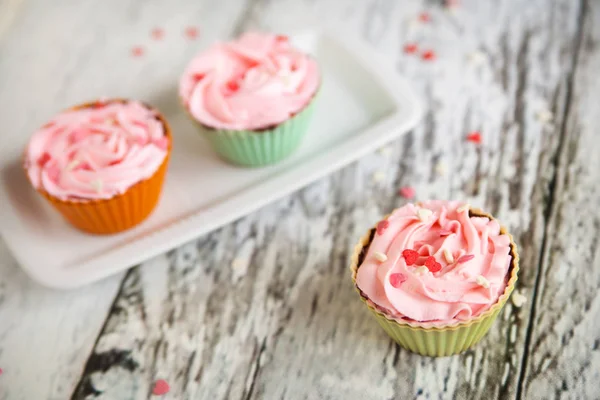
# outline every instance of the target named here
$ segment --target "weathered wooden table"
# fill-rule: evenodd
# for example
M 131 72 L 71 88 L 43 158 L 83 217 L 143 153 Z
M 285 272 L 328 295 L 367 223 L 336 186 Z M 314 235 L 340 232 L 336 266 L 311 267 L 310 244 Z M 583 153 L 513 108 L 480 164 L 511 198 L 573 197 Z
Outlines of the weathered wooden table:
M 250 28 L 273 29 L 316 22 L 338 24 L 361 35 L 415 84 L 427 108 L 426 117 L 414 131 L 385 149 L 245 218 L 111 279 L 75 291 L 61 292 L 45 289 L 27 279 L 0 241 L 0 385 L 0 399 L 147 399 L 154 380 L 164 377 L 172 387 L 168 399 L 270 399 L 541 398 L 600 398 L 600 255 L 596 251 L 599 244 L 600 116 L 600 2 L 572 0 L 465 0 L 451 13 L 436 1 L 250 0 L 88 1 L 0 0 L 0 138 L 9 132 L 27 135 L 51 114 L 71 104 L 100 95 L 143 94 L 169 115 L 176 105 L 173 75 L 200 47 Z M 529 300 L 521 309 L 509 304 L 483 341 L 464 355 L 440 359 L 421 358 L 397 347 L 376 325 L 353 291 L 347 268 L 349 250 L 363 231 L 379 216 L 406 202 L 396 192 L 403 185 L 415 186 L 418 199 L 439 198 L 465 199 L 494 213 L 510 226 L 521 248 L 522 260 L 519 288 Z M 410 41 L 436 51 L 437 58 L 429 63 L 402 51 Z M 187 25 L 200 26 L 200 38 L 192 42 L 182 36 Z M 156 25 L 166 31 L 163 41 L 153 42 L 148 34 Z M 481 131 L 482 143 L 479 147 L 464 140 L 470 131 Z M 133 60 L 128 54 L 134 45 L 145 45 L 144 56 Z M 432 21 L 417 22 L 418 14 L 427 11 Z

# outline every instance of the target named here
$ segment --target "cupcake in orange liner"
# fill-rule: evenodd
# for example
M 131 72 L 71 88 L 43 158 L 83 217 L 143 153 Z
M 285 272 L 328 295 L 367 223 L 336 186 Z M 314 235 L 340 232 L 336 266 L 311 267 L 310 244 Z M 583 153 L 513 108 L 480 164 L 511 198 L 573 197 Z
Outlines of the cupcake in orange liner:
M 111 234 L 127 230 L 139 224 L 150 215 L 159 200 L 172 146 L 171 131 L 165 118 L 155 109 L 136 101 L 114 99 L 80 105 L 58 114 L 32 136 L 25 152 L 25 170 L 31 184 L 69 223 L 83 231 L 96 234 Z
M 313 58 L 294 47 L 285 36 L 254 32 L 247 33 L 230 42 L 216 44 L 206 51 L 201 53 L 190 62 L 180 80 L 179 95 L 188 113 L 216 152 L 224 159 L 235 164 L 246 166 L 261 166 L 275 163 L 289 156 L 300 144 L 307 131 L 315 106 L 315 102 L 321 81 L 321 76 L 317 63 Z
M 513 291 L 519 270 L 517 248 L 510 234 L 490 215 L 459 202 L 430 201 L 422 203 L 405 205 L 393 212 L 369 231 L 356 246 L 351 261 L 352 280 L 361 298 L 386 332 L 401 346 L 413 352 L 429 356 L 447 356 L 465 351 L 479 341 L 486 333 Z

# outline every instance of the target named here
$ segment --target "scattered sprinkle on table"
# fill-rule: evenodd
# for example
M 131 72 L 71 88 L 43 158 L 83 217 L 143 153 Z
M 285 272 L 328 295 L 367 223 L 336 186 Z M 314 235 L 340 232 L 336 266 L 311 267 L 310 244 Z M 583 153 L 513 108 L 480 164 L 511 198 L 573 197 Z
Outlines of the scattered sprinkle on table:
M 164 36 L 164 30 L 160 28 L 155 28 L 151 31 L 151 35 L 152 39 L 157 40 L 161 40 Z
M 432 50 L 426 50 L 422 52 L 421 56 L 422 60 L 427 61 L 432 61 L 436 59 L 436 55 L 434 51 Z
M 374 254 L 373 254 L 376 260 L 383 263 L 383 262 L 387 261 L 388 257 L 384 253 L 377 251 L 375 251 Z
M 552 112 L 548 110 L 544 109 L 545 110 L 541 110 L 536 113 L 536 120 L 544 124 L 552 122 L 554 117 Z
M 415 43 L 409 43 L 405 44 L 403 49 L 405 54 L 415 54 L 418 50 L 418 45 Z
M 472 131 L 474 132 L 469 133 L 466 138 L 469 142 L 477 144 L 481 144 L 482 140 L 482 138 L 481 133 L 477 131 Z
M 399 194 L 404 198 L 409 200 L 414 198 L 415 196 L 415 190 L 414 188 L 409 186 L 404 186 L 406 187 L 401 187 L 399 190 Z
M 417 215 L 420 221 L 425 222 L 427 222 L 432 215 L 433 215 L 433 211 L 432 211 L 429 209 L 424 208 L 420 208 L 417 212 Z
M 156 381 L 152 390 L 152 394 L 155 395 L 160 396 L 165 394 L 169 392 L 170 388 L 169 384 L 164 380 L 160 379 Z
M 483 64 L 487 61 L 488 57 L 487 56 L 484 52 L 477 50 L 468 54 L 467 59 L 467 60 L 470 65 L 477 66 Z
M 140 57 L 144 55 L 144 48 L 141 46 L 134 46 L 131 50 L 131 55 L 134 57 Z
M 189 39 L 196 39 L 198 36 L 198 30 L 196 27 L 190 26 L 191 27 L 187 27 L 184 32 L 185 36 Z
M 373 181 L 376 182 L 382 182 L 385 178 L 385 173 L 381 171 L 376 171 L 373 175 Z
M 440 161 L 435 166 L 435 171 L 437 175 L 441 176 L 445 175 L 446 171 L 446 167 L 444 163 Z
M 526 297 L 517 291 L 515 291 L 512 296 L 511 299 L 512 302 L 515 307 L 519 308 L 523 306 L 526 303 L 527 299 Z
M 427 23 L 431 21 L 431 17 L 429 13 L 425 12 L 419 13 L 418 20 L 423 23 Z

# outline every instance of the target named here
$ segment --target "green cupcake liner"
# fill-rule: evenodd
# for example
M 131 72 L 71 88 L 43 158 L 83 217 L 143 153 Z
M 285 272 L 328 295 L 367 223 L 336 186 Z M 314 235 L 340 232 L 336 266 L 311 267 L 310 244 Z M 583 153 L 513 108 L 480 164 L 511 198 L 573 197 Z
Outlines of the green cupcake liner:
M 313 98 L 309 104 L 300 112 L 289 119 L 273 128 L 259 131 L 217 129 L 209 128 L 199 124 L 201 132 L 209 141 L 216 152 L 224 159 L 235 164 L 254 167 L 267 165 L 275 163 L 285 158 L 298 148 L 308 128 L 315 106 L 316 98 Z
M 402 347 L 420 355 L 436 357 L 448 356 L 460 353 L 470 348 L 482 339 L 488 331 L 513 291 L 518 278 L 517 274 L 519 270 L 519 259 L 516 245 L 511 235 L 507 233 L 506 228 L 501 227 L 500 232 L 509 235 L 512 260 L 506 289 L 495 304 L 486 311 L 470 320 L 442 326 L 435 326 L 430 323 L 421 323 L 414 321 L 396 320 L 379 310 L 370 300 L 365 297 L 356 284 L 356 274 L 361 261 L 361 253 L 371 242 L 373 229 L 368 232 L 355 247 L 351 262 L 352 280 L 357 291 L 379 324 L 390 337 Z M 487 217 L 492 219 L 492 216 L 476 209 L 470 209 L 470 215 Z

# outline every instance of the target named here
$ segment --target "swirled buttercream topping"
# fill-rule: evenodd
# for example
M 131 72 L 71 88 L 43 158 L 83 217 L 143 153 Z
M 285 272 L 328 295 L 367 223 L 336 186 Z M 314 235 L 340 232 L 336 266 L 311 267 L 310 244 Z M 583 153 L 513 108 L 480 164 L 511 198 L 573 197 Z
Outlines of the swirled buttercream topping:
M 64 200 L 77 200 L 106 199 L 125 192 L 131 186 L 153 175 L 163 162 L 168 152 L 169 139 L 165 134 L 165 128 L 160 120 L 156 118 L 156 112 L 135 101 L 126 102 L 114 101 L 82 108 L 72 109 L 61 113 L 56 116 L 33 135 L 26 150 L 25 160 L 28 177 L 35 188 L 40 189 L 57 198 Z
M 393 317 L 417 321 L 443 324 L 470 319 L 490 308 L 506 288 L 507 276 L 511 260 L 509 235 L 500 234 L 499 223 L 486 217 L 469 216 L 469 207 L 457 202 L 430 201 L 417 205 L 409 204 L 396 210 L 385 220 L 380 222 L 363 261 L 358 269 L 356 283 L 359 289 L 377 306 Z
M 283 122 L 303 109 L 312 99 L 318 88 L 320 80 L 318 67 L 314 60 L 291 45 L 287 37 L 260 33 L 246 33 L 236 40 L 225 43 L 218 43 L 192 60 L 186 69 L 180 81 L 180 95 L 192 116 L 199 122 L 209 127 L 220 129 L 250 130 L 267 128 Z

